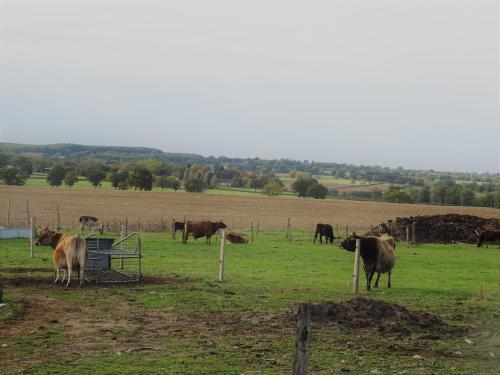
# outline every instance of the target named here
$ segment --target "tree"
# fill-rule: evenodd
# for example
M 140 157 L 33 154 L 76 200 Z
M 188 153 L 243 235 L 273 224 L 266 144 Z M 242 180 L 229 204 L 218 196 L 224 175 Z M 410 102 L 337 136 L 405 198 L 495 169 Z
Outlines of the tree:
M 78 183 L 78 176 L 76 172 L 77 171 L 71 170 L 66 173 L 64 178 L 64 182 L 70 189 L 77 181 Z
M 325 199 L 328 195 L 328 189 L 324 185 L 316 183 L 310 184 L 307 190 L 307 196 L 310 197 L 317 199 Z
M 179 179 L 176 177 L 172 175 L 167 177 L 167 183 L 166 187 L 174 189 L 174 191 L 177 191 L 179 188 L 181 184 Z
M 168 187 L 168 177 L 166 176 L 157 176 L 155 179 L 156 185 L 161 188 L 161 190 L 162 192 L 164 188 Z
M 431 201 L 431 191 L 430 187 L 426 185 L 420 191 L 418 197 L 418 202 L 421 203 L 430 203 Z
M 382 200 L 386 202 L 399 203 L 413 203 L 411 196 L 406 192 L 404 191 L 402 187 L 391 185 L 389 188 L 389 190 L 382 194 Z
M 217 184 L 217 177 L 214 173 L 210 179 L 209 187 L 212 188 L 216 188 Z
M 231 180 L 231 187 L 235 187 L 238 188 L 243 187 L 243 180 L 241 176 L 239 175 L 235 175 Z
M 460 201 L 461 205 L 468 206 L 472 206 L 474 205 L 476 200 L 474 191 L 468 188 L 466 188 L 462 190 L 460 197 Z
M 108 180 L 110 181 L 113 188 L 128 186 L 128 182 L 129 174 L 127 171 L 119 170 L 121 171 L 114 171 L 108 176 Z M 123 189 L 119 188 L 122 190 L 126 190 L 127 189 Z
M 26 177 L 27 179 L 33 172 L 33 164 L 31 159 L 27 157 L 23 156 L 18 156 L 14 158 L 13 157 L 12 164 L 17 167 L 21 170 L 21 171 Z
M 310 186 L 315 183 L 318 184 L 317 180 L 316 180 L 309 177 L 307 178 L 300 178 L 293 182 L 292 185 L 292 190 L 300 197 L 307 197 L 308 190 L 309 186 Z
M 131 171 L 129 179 L 130 185 L 136 189 L 149 191 L 152 190 L 153 182 L 153 176 L 151 172 L 147 168 L 139 166 L 137 166 Z
M 283 192 L 283 188 L 282 187 L 277 181 L 273 180 L 271 180 L 264 186 L 263 190 L 263 194 L 270 196 L 275 196 L 279 195 Z
M 50 170 L 47 175 L 47 182 L 52 186 L 60 186 L 62 183 L 65 177 L 66 173 L 66 168 L 60 164 L 55 164 Z
M 184 182 L 184 188 L 186 192 L 203 192 L 203 181 L 199 178 L 194 178 L 192 179 L 188 179 L 188 180 Z
M 27 178 L 27 177 L 20 168 L 16 167 L 5 167 L 0 169 L 0 179 L 4 180 L 5 184 L 8 185 L 15 185 L 20 186 L 24 185 Z
M 106 177 L 106 175 L 105 166 L 97 163 L 90 166 L 86 169 L 86 176 L 89 181 L 94 187 L 95 188 L 97 188 Z

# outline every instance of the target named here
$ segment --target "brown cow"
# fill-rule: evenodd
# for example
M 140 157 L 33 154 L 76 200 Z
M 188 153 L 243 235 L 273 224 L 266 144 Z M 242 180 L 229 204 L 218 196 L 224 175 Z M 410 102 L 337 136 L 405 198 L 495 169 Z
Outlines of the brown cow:
M 188 236 L 191 234 L 195 239 L 203 237 L 206 237 L 206 243 L 210 244 L 210 239 L 212 235 L 216 233 L 218 229 L 222 229 L 227 227 L 222 221 L 216 222 L 205 221 L 195 222 L 191 221 L 187 221 L 183 236 L 182 242 L 187 244 Z
M 34 245 L 41 246 L 50 246 L 54 249 L 53 256 L 53 262 L 56 268 L 56 277 L 54 282 L 58 282 L 60 269 L 63 271 L 63 277 L 61 282 L 64 282 L 67 269 L 68 271 L 68 277 L 67 286 L 71 285 L 70 284 L 73 267 L 77 267 L 79 272 L 80 286 L 82 285 L 84 273 L 85 264 L 88 258 L 88 254 L 87 250 L 86 241 L 79 236 L 68 235 L 61 233 L 57 233 L 46 228 L 40 232 L 40 236 Z
M 226 239 L 231 243 L 236 244 L 246 244 L 248 243 L 248 239 L 245 238 L 241 235 L 240 235 L 233 233 L 229 233 L 226 235 Z
M 486 242 L 488 247 L 488 243 L 500 243 L 500 230 L 485 230 L 478 234 L 478 238 L 477 243 L 476 242 L 477 247 L 482 247 L 484 242 Z
M 365 272 L 366 276 L 366 289 L 370 292 L 372 278 L 376 272 L 379 273 L 376 282 L 375 287 L 378 287 L 378 280 L 380 276 L 380 273 L 388 273 L 388 288 L 391 288 L 391 271 L 395 264 L 396 258 L 393 244 L 394 242 L 393 238 L 389 236 L 385 236 L 381 238 L 373 236 L 360 237 L 353 233 L 352 235 L 344 240 L 340 246 L 346 250 L 351 251 L 355 251 L 357 238 L 361 240 L 360 254 Z

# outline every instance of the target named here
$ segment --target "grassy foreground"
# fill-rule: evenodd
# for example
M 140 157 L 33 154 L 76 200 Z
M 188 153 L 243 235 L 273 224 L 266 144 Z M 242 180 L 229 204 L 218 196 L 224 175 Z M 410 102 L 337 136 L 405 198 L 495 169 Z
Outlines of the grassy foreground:
M 205 245 L 204 240 L 192 241 L 187 245 L 172 241 L 167 234 L 143 234 L 143 271 L 146 281 L 140 284 L 99 287 L 88 285 L 81 289 L 75 287 L 68 289 L 52 285 L 50 249 L 37 247 L 34 260 L 30 258 L 26 240 L 5 240 L 1 242 L 0 280 L 3 284 L 7 306 L 0 309 L 0 373 L 56 374 L 66 372 L 89 374 L 290 374 L 292 364 L 295 326 L 292 316 L 298 302 L 307 300 L 314 302 L 350 300 L 353 255 L 332 245 L 312 245 L 309 232 L 295 233 L 294 242 L 285 241 L 283 232 L 262 232 L 250 245 L 226 245 L 225 283 L 217 283 L 219 244 Z M 370 297 L 437 314 L 451 324 L 469 327 L 464 335 L 422 339 L 360 331 L 349 332 L 313 323 L 309 369 L 312 374 L 358 373 L 445 374 L 497 374 L 499 369 L 500 251 L 497 247 L 478 249 L 470 245 L 399 245 L 392 289 L 386 289 L 386 277 L 381 278 L 381 288 L 372 290 Z

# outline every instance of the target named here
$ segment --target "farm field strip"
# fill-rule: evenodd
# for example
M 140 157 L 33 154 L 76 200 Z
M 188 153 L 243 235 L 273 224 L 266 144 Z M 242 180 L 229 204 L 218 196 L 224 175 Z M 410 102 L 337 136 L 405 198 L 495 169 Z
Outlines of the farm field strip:
M 299 199 L 294 197 L 280 198 L 260 196 L 217 195 L 197 193 L 122 191 L 99 189 L 77 189 L 39 188 L 0 186 L 0 225 L 5 225 L 7 205 L 7 200 L 11 200 L 11 223 L 26 223 L 26 200 L 30 201 L 31 210 L 40 225 L 54 225 L 56 221 L 56 205 L 60 207 L 62 228 L 76 228 L 78 224 L 78 217 L 82 215 L 93 215 L 110 224 L 114 220 L 121 223 L 127 216 L 130 226 L 135 225 L 139 219 L 144 229 L 149 224 L 159 227 L 163 223 L 168 227 L 169 221 L 173 218 L 182 220 L 185 216 L 189 219 L 223 220 L 231 229 L 240 230 L 250 229 L 250 224 L 259 222 L 260 228 L 275 229 L 284 229 L 289 217 L 294 229 L 305 229 L 312 230 L 317 222 L 331 223 L 335 230 L 337 225 L 343 230 L 347 224 L 350 230 L 365 232 L 372 226 L 391 219 L 415 215 L 456 213 L 475 215 L 488 218 L 500 218 L 500 210 L 487 208 L 424 205 L 332 200 Z

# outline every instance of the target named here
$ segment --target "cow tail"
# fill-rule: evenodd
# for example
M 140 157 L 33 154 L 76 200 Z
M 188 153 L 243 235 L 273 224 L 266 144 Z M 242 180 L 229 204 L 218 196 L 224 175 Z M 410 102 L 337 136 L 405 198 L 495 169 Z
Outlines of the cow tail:
M 85 265 L 88 258 L 88 254 L 87 250 L 86 241 L 83 239 L 78 235 L 76 239 L 77 245 L 76 254 L 79 267 L 79 276 L 80 286 L 83 282 L 83 278 Z

